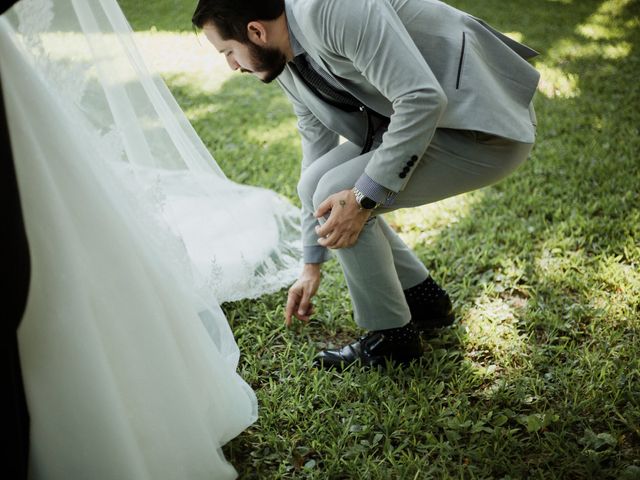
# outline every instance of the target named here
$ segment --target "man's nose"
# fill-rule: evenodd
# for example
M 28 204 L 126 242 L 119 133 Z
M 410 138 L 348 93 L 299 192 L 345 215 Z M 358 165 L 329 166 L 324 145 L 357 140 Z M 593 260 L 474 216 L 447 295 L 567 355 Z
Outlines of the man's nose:
M 226 57 L 227 62 L 230 68 L 235 71 L 236 70 L 240 67 L 240 66 L 231 55 Z

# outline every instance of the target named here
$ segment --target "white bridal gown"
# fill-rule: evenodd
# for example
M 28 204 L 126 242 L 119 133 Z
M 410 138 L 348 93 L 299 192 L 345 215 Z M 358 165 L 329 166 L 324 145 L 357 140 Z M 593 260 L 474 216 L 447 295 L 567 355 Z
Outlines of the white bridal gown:
M 30 477 L 38 479 L 95 480 L 226 479 L 237 475 L 219 448 L 257 419 L 255 394 L 236 372 L 239 351 L 219 305 L 222 301 L 256 296 L 292 282 L 299 264 L 297 210 L 270 191 L 234 184 L 224 177 L 160 79 L 148 73 L 135 47 L 130 29 L 115 0 L 21 0 L 0 19 L 0 71 L 32 263 L 32 276 L 27 308 L 18 336 L 31 423 Z

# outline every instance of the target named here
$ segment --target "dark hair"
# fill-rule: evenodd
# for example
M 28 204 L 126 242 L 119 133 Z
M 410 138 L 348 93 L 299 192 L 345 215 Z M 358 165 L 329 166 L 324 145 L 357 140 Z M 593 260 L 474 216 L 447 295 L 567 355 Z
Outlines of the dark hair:
M 279 17 L 284 11 L 284 0 L 199 0 L 192 18 L 192 22 L 195 27 L 201 29 L 205 24 L 212 23 L 216 28 L 221 37 L 225 40 L 236 40 L 244 43 L 248 41 L 247 26 L 249 22 L 257 20 L 273 20 Z

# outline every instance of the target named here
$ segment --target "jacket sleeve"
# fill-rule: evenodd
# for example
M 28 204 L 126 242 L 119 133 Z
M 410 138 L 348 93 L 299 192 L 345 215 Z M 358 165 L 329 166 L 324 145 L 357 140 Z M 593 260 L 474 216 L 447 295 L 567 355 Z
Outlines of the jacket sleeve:
M 285 86 L 284 82 L 280 81 L 280 85 L 291 102 L 297 118 L 297 127 L 301 137 L 302 151 L 301 177 L 306 169 L 317 159 L 337 146 L 339 139 L 339 135 L 325 127 L 293 93 L 290 89 Z M 323 263 L 331 257 L 328 249 L 318 244 L 318 237 L 314 230 L 318 223 L 317 219 L 313 216 L 313 212 L 308 210 L 302 201 L 301 221 L 303 252 L 303 263 Z
M 320 55 L 328 58 L 333 56 L 350 61 L 358 72 L 374 87 L 392 103 L 393 109 L 389 126 L 381 145 L 374 153 L 365 170 L 366 174 L 375 182 L 394 192 L 400 192 L 409 180 L 415 167 L 430 143 L 447 102 L 443 89 L 389 2 L 377 0 L 362 0 L 345 2 L 337 0 L 311 0 L 310 10 L 303 23 L 303 30 L 310 42 L 319 46 Z

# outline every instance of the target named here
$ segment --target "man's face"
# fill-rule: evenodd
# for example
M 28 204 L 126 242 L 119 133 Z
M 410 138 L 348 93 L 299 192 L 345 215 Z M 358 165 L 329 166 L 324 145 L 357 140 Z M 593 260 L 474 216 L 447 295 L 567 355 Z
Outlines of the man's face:
M 223 40 L 218 33 L 216 28 L 212 24 L 208 24 L 203 27 L 203 31 L 206 37 L 220 53 L 224 54 L 228 64 L 232 70 L 240 69 L 241 72 L 253 74 L 264 83 L 268 83 L 272 81 L 284 70 L 286 63 L 286 58 L 284 54 L 277 49 L 255 44 L 250 41 L 244 43 L 234 40 Z

